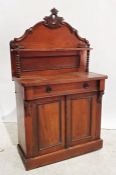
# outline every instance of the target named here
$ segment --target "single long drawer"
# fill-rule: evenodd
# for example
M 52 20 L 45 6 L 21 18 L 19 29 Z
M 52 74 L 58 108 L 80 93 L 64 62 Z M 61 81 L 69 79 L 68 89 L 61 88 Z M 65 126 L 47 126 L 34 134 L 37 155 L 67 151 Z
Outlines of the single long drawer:
M 30 100 L 39 98 L 48 97 L 59 95 L 64 95 L 76 93 L 81 93 L 86 92 L 97 91 L 98 89 L 98 82 L 100 81 L 85 81 L 83 82 L 68 83 L 62 84 L 50 84 L 38 86 L 26 87 L 25 94 L 25 98 L 26 100 Z

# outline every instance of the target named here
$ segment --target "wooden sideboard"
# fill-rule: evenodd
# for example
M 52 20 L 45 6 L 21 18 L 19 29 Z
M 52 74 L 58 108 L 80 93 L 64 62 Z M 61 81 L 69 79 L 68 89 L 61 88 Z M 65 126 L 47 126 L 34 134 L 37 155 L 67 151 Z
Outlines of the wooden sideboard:
M 12 69 L 12 76 L 15 83 L 17 108 L 18 128 L 18 149 L 25 166 L 27 170 L 49 164 L 66 159 L 96 150 L 101 148 L 103 143 L 100 137 L 101 113 L 102 96 L 104 92 L 106 75 L 103 75 L 89 72 L 89 54 L 91 49 L 89 42 L 85 39 L 80 37 L 75 29 L 71 27 L 68 23 L 64 22 L 63 18 L 57 15 L 58 12 L 55 8 L 51 10 L 51 15 L 45 17 L 43 21 L 38 23 L 26 31 L 22 37 L 16 38 L 10 42 L 11 63 Z

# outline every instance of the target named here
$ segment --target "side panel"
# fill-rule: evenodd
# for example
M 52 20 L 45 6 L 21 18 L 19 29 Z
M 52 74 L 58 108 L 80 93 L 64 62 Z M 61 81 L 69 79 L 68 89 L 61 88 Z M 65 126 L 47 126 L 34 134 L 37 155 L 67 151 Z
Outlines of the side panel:
M 25 126 L 25 117 L 24 104 L 23 97 L 24 99 L 23 95 L 24 97 L 24 90 L 22 86 L 16 82 L 15 83 L 15 87 L 16 99 L 17 113 L 17 117 L 18 133 L 18 143 L 26 156 L 27 151 L 26 144 Z

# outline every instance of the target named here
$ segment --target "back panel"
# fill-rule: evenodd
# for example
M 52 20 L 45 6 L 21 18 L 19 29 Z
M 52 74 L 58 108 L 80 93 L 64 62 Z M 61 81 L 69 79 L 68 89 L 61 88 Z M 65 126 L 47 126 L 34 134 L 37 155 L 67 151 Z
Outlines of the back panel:
M 12 71 L 12 76 L 15 77 L 21 77 L 26 71 L 26 74 L 30 73 L 31 71 L 33 75 L 35 70 L 36 72 L 40 71 L 53 70 L 66 71 L 66 69 L 70 69 L 71 71 L 75 70 L 75 68 L 79 69 L 80 67 L 81 71 L 87 71 L 88 69 L 88 62 L 89 44 L 87 40 L 80 37 L 75 29 L 73 28 L 67 23 L 63 21 L 63 18 L 57 16 L 57 13 L 53 13 L 49 16 L 44 18 L 44 21 L 38 23 L 26 31 L 23 36 L 19 38 L 15 38 L 14 40 L 10 42 L 11 59 Z

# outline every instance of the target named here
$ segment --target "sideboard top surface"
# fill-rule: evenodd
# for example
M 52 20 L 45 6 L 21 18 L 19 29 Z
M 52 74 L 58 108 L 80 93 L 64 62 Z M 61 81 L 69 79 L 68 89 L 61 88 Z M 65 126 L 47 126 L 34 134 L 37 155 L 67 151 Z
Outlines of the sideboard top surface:
M 74 82 L 78 82 L 89 81 L 94 80 L 107 79 L 107 76 L 105 75 L 98 74 L 90 72 L 89 73 L 85 72 L 69 72 L 71 73 L 66 73 L 57 75 L 53 76 L 55 75 L 47 76 L 34 76 L 30 77 L 30 76 L 19 78 L 14 79 L 24 86 L 36 86 L 41 85 L 54 84 Z

